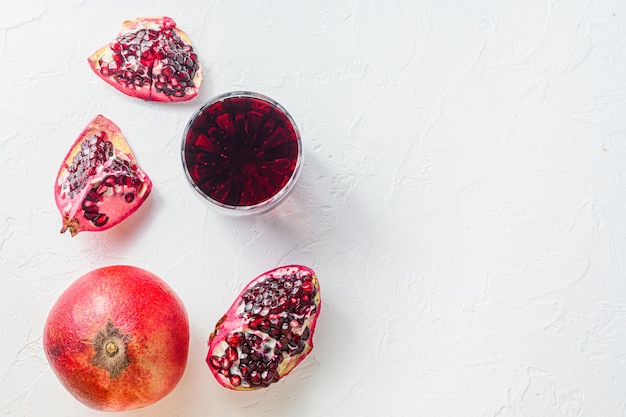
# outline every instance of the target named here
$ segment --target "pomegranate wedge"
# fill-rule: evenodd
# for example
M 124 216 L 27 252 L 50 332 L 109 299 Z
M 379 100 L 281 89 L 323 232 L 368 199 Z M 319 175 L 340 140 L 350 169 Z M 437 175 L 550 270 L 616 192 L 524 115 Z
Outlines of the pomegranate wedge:
M 153 185 L 146 173 L 139 167 L 129 146 L 117 125 L 102 115 L 97 115 L 81 133 L 72 146 L 59 170 L 55 185 L 55 202 L 62 216 L 63 225 L 60 233 L 69 230 L 72 236 L 82 231 L 100 231 L 108 229 L 119 223 L 137 210 L 147 198 Z
M 150 101 L 169 102 L 177 102 L 190 100 L 197 95 L 202 79 L 202 69 L 189 37 L 177 27 L 175 21 L 168 16 L 157 17 L 141 18 L 124 22 L 121 31 L 114 40 L 91 55 L 88 60 L 91 67 L 98 76 L 118 90 L 130 96 Z
M 212 373 L 219 383 L 227 388 L 235 390 L 253 390 L 269 386 L 289 374 L 313 349 L 313 336 L 321 305 L 319 283 L 314 271 L 304 266 L 292 265 L 280 267 L 262 274 L 247 285 L 225 315 L 218 321 L 208 343 L 207 363 Z

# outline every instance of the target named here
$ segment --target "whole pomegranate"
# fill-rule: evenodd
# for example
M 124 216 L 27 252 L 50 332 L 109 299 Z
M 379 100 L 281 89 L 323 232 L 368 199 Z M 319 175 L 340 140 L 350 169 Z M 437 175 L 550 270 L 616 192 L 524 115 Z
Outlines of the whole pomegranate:
M 278 267 L 261 275 L 246 286 L 227 312 L 217 323 L 208 343 L 207 363 L 214 376 L 220 384 L 227 388 L 235 390 L 251 390 L 266 387 L 278 381 L 292 371 L 312 350 L 315 327 L 321 306 L 319 283 L 315 273 L 308 267 L 297 265 Z
M 202 68 L 188 36 L 178 28 L 172 18 L 165 16 L 147 17 L 125 21 L 120 32 L 114 40 L 101 48 L 89 57 L 88 61 L 93 71 L 103 80 L 126 95 L 150 101 L 177 102 L 190 100 L 197 95 L 202 81 Z
M 151 272 L 133 266 L 110 266 L 91 271 L 78 279 L 65 290 L 56 302 L 50 312 L 45 325 L 43 343 L 48 360 L 58 378 L 68 391 L 84 404 L 97 410 L 112 411 L 128 410 L 147 406 L 163 398 L 177 385 L 183 374 L 187 361 L 189 342 L 189 328 L 187 314 L 182 302 L 167 284 Z

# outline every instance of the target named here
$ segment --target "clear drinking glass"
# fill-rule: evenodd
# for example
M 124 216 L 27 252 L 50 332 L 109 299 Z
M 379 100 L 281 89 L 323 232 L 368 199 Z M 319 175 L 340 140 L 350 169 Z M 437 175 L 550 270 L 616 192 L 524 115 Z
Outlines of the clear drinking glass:
M 212 207 L 224 213 L 236 215 L 256 214 L 268 211 L 281 202 L 293 188 L 301 170 L 303 153 L 300 133 L 292 117 L 279 103 L 262 94 L 245 91 L 236 91 L 219 95 L 202 106 L 191 118 L 187 125 L 183 136 L 181 153 L 185 173 L 196 192 Z

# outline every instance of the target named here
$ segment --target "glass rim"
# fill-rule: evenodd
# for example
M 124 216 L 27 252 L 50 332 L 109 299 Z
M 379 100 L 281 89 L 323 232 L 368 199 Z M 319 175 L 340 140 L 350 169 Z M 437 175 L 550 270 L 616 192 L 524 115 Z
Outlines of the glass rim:
M 210 99 L 199 107 L 192 115 L 189 119 L 185 127 L 182 137 L 181 154 L 183 169 L 190 185 L 195 191 L 197 196 L 202 198 L 210 207 L 220 212 L 227 214 L 240 216 L 252 214 L 260 214 L 268 211 L 277 206 L 291 192 L 295 185 L 300 174 L 304 154 L 300 132 L 295 121 L 288 111 L 278 102 L 264 94 L 246 90 L 236 90 L 217 95 Z M 269 198 L 261 202 L 254 205 L 244 206 L 232 205 L 224 203 L 214 199 L 205 193 L 193 180 L 187 166 L 185 155 L 185 149 L 187 140 L 187 136 L 192 125 L 197 118 L 208 108 L 220 102 L 239 97 L 244 97 L 258 99 L 267 103 L 274 107 L 282 113 L 290 124 L 295 132 L 297 147 L 297 153 L 296 164 L 287 183 L 276 193 Z

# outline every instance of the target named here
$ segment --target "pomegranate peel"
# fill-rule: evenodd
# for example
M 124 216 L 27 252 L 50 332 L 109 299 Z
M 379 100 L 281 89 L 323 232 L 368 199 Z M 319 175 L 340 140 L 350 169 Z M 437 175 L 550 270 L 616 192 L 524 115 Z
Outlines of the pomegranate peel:
M 89 65 L 100 78 L 124 94 L 145 100 L 163 102 L 177 102 L 190 100 L 197 95 L 202 81 L 202 68 L 188 35 L 178 28 L 172 18 L 165 16 L 158 17 L 146 17 L 125 21 L 115 40 L 99 49 L 88 58 Z
M 147 406 L 161 399 L 171 392 L 182 377 L 187 362 L 189 342 L 189 327 L 187 314 L 183 303 L 167 284 L 151 272 L 136 267 L 120 265 L 101 268 L 89 272 L 74 281 L 59 297 L 50 311 L 45 324 L 43 342 L 45 354 L 54 372 L 62 384 L 77 400 L 94 409 L 105 411 L 123 411 Z
M 152 182 L 136 161 L 131 149 L 118 126 L 102 115 L 98 115 L 83 130 L 73 144 L 60 167 L 55 184 L 55 201 L 62 217 L 61 234 L 68 230 L 74 236 L 82 231 L 99 231 L 106 230 L 118 224 L 138 209 L 143 203 L 151 192 Z
M 218 382 L 225 387 L 234 390 L 252 390 L 266 387 L 280 380 L 292 371 L 313 350 L 313 337 L 321 306 L 319 283 L 314 271 L 304 266 L 296 265 L 280 267 L 267 272 L 254 279 L 246 286 L 226 313 L 217 323 L 208 340 L 209 349 L 206 360 L 210 370 Z

